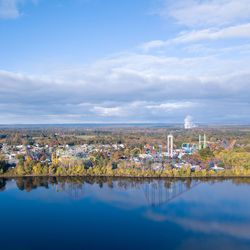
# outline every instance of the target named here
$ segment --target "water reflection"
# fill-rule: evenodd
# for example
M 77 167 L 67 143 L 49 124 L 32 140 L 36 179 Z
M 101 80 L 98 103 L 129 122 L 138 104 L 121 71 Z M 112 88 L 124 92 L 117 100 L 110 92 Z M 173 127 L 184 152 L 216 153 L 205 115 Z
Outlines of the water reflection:
M 140 190 L 144 195 L 148 204 L 153 207 L 157 207 L 168 203 L 176 198 L 180 197 L 185 193 L 196 187 L 202 183 L 208 183 L 211 185 L 218 182 L 228 181 L 225 179 L 208 179 L 204 178 L 200 179 L 182 179 L 174 178 L 160 179 L 138 178 L 122 178 L 100 177 L 25 177 L 21 178 L 9 179 L 4 178 L 0 178 L 0 192 L 5 190 L 9 181 L 14 180 L 18 189 L 22 191 L 31 192 L 31 191 L 39 188 L 54 189 L 58 192 L 62 192 L 68 195 L 72 200 L 81 200 L 86 194 L 85 186 L 98 186 L 100 190 L 105 187 L 111 189 L 118 188 L 124 190 Z M 250 184 L 250 180 L 247 178 L 235 178 L 231 180 L 235 185 L 246 184 Z
M 154 206 L 158 206 L 168 202 L 185 192 L 199 184 L 200 180 L 182 179 L 183 180 L 173 179 L 160 180 L 154 179 L 130 179 L 132 178 L 124 179 L 117 179 L 105 177 L 88 177 L 90 178 L 82 177 L 72 177 L 68 178 L 64 177 L 25 177 L 23 178 L 18 178 L 14 179 L 16 185 L 19 190 L 29 192 L 38 188 L 44 188 L 48 189 L 49 187 L 54 188 L 58 192 L 64 192 L 69 195 L 72 199 L 79 199 L 83 198 L 85 193 L 83 188 L 87 185 L 97 185 L 101 189 L 105 186 L 112 190 L 116 187 L 125 190 L 129 190 L 138 189 L 142 191 L 146 198 L 148 204 Z M 4 191 L 8 180 L 6 179 L 0 179 L 0 187 L 1 191 Z
M 0 178 L 0 192 L 5 190 L 6 183 L 6 179 L 2 178 Z
M 200 182 L 199 180 L 195 180 L 187 179 L 188 180 L 162 181 L 155 181 L 151 183 L 146 184 L 143 188 L 145 196 L 149 204 L 154 207 L 160 206 L 166 204 L 172 200 L 180 196 L 191 189 L 198 185 Z
M 40 242 L 40 249 L 120 249 L 121 242 L 126 245 L 125 249 L 143 249 L 213 249 L 217 248 L 234 249 L 249 249 L 250 241 L 250 199 L 249 195 L 250 179 L 246 178 L 224 179 L 160 179 L 91 177 L 87 178 L 83 177 L 68 178 L 62 177 L 27 177 L 12 179 L 0 179 L 0 200 L 2 213 L 8 215 L 2 218 L 2 233 L 11 239 L 15 235 L 19 235 L 18 225 L 27 223 L 32 226 L 35 218 L 38 227 L 46 241 Z M 30 243 L 23 234 L 23 245 L 29 250 Z M 54 242 L 54 239 L 61 239 L 54 248 L 48 248 L 49 243 Z M 7 247 L 12 241 L 5 241 L 5 249 L 18 249 L 18 246 Z M 36 239 L 37 233 L 30 232 L 31 236 L 29 239 Z M 0 239 L 2 243 L 1 234 L 0 227 Z

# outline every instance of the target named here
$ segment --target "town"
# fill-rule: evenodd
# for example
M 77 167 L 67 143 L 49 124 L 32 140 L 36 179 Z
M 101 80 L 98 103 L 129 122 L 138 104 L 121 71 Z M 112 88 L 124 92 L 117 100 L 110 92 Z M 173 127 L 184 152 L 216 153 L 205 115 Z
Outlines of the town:
M 173 128 L 139 128 L 133 127 L 128 129 L 110 128 L 101 129 L 81 128 L 70 129 L 60 128 L 48 129 L 2 130 L 0 136 L 1 174 L 18 175 L 84 175 L 147 176 L 168 176 L 177 175 L 181 172 L 184 176 L 193 174 L 202 175 L 224 173 L 230 171 L 230 175 L 236 173 L 247 175 L 250 168 L 250 137 L 248 128 L 233 128 L 201 129 L 195 128 L 191 129 Z

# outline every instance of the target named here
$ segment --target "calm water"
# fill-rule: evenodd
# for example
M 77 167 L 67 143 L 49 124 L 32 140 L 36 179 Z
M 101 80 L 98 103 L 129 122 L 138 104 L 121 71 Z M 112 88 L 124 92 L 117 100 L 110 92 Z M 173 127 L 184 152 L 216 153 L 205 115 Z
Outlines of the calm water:
M 76 250 L 81 249 L 117 249 L 156 249 L 250 249 L 250 180 L 245 179 L 205 181 L 195 180 L 141 180 L 94 178 L 89 179 L 83 178 L 21 178 L 5 180 L 0 178 L 0 209 L 1 213 L 0 228 L 0 250 L 13 249 L 17 250 L 62 249 Z

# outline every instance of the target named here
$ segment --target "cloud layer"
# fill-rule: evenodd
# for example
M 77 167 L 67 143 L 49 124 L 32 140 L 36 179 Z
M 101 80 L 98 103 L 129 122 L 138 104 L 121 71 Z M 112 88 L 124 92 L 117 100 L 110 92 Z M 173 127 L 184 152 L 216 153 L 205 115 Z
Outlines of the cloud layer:
M 250 24 L 249 5 L 247 0 L 189 1 L 178 0 L 171 4 L 167 1 L 166 7 L 157 14 L 170 17 L 182 27 L 176 34 L 166 40 L 157 39 L 143 43 L 125 53 L 121 53 L 101 59 L 87 65 L 79 65 L 75 67 L 65 68 L 43 75 L 0 70 L 0 123 L 50 123 L 73 122 L 182 122 L 187 115 L 192 115 L 197 122 L 250 123 L 249 113 L 250 107 L 249 99 L 250 93 Z M 25 1 L 0 0 L 0 18 L 13 18 L 19 16 L 18 5 Z
M 181 121 L 188 114 L 193 114 L 203 121 L 229 121 L 233 117 L 237 121 L 248 119 L 250 87 L 250 72 L 244 69 L 236 75 L 230 72 L 238 62 L 229 63 L 225 65 L 226 61 L 207 58 L 189 58 L 179 59 L 160 56 L 151 56 L 140 54 L 124 54 L 97 62 L 90 66 L 86 66 L 76 70 L 65 71 L 61 74 L 50 76 L 31 76 L 24 74 L 0 71 L 0 112 L 3 119 L 16 119 L 21 122 L 23 117 L 27 117 L 27 122 L 33 117 L 33 122 L 92 122 L 96 121 L 109 122 L 137 122 L 150 121 L 172 122 Z M 205 64 L 210 61 L 213 67 L 204 71 Z M 224 74 L 220 75 L 223 70 Z

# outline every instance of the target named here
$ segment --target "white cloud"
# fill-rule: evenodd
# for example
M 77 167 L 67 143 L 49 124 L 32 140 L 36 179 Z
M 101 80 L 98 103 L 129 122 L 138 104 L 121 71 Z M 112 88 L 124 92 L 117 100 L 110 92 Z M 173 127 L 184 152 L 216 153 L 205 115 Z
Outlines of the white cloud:
M 165 15 L 173 17 L 178 23 L 190 27 L 201 27 L 222 26 L 245 22 L 250 20 L 250 7 L 249 0 L 206 0 L 202 1 L 194 0 L 177 0 L 174 5 L 170 6 L 167 0 L 165 9 L 161 10 L 160 13 L 161 15 Z
M 0 19 L 13 19 L 17 18 L 22 14 L 20 11 L 20 5 L 28 2 L 35 3 L 39 0 L 0 0 Z
M 194 31 L 188 32 L 183 34 L 172 40 L 173 43 L 186 43 L 199 41 L 206 40 L 213 40 L 224 39 L 237 38 L 235 39 L 242 38 L 250 38 L 250 23 L 240 25 L 227 27 L 228 28 L 216 29 L 209 29 Z
M 170 103 L 163 103 L 156 105 L 151 105 L 145 106 L 149 109 L 153 109 L 160 110 L 165 111 L 163 110 L 168 111 L 168 110 L 170 111 L 174 110 L 190 108 L 195 106 L 196 104 L 192 102 L 177 102 L 173 103 L 174 102 Z
M 19 17 L 20 14 L 18 9 L 17 2 L 16 0 L 0 0 L 0 18 L 7 19 L 15 18 Z
M 165 48 L 172 45 L 182 44 L 189 43 L 194 43 L 202 41 L 208 42 L 211 41 L 229 39 L 239 39 L 250 38 L 250 23 L 245 23 L 247 24 L 244 24 L 217 29 L 208 29 L 189 31 L 183 32 L 175 38 L 174 39 L 150 41 L 141 45 L 141 48 L 146 51 L 148 51 L 154 49 Z
M 141 48 L 146 51 L 148 51 L 152 49 L 157 48 L 165 47 L 167 45 L 167 41 L 159 40 L 152 40 L 154 41 L 150 41 L 145 43 L 140 46 L 140 48 Z
M 116 101 L 116 103 L 112 105 L 103 103 L 103 106 L 96 106 L 94 105 L 96 104 L 86 104 L 90 107 L 94 106 L 94 107 L 89 110 L 94 113 L 96 115 L 104 117 L 123 117 L 136 115 L 146 115 L 150 114 L 159 115 L 170 112 L 180 110 L 185 110 L 185 109 L 194 107 L 198 104 L 190 102 L 177 102 L 161 103 L 153 101 L 149 102 L 145 101 L 137 102 L 139 101 L 132 101 L 120 103 L 119 101 Z M 80 106 L 84 106 L 86 105 L 82 105 Z
M 98 115 L 106 117 L 121 116 L 123 114 L 122 111 L 121 107 L 106 107 L 96 106 L 90 111 L 92 111 Z

